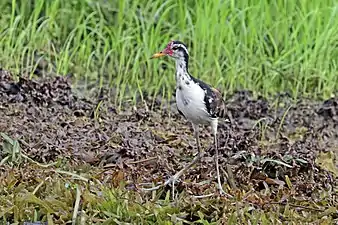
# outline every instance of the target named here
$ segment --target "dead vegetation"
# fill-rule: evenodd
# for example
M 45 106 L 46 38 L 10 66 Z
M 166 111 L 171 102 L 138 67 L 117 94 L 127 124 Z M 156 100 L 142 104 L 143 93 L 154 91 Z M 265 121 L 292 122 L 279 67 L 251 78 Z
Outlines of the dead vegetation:
M 0 155 L 1 167 L 0 184 L 0 219 L 11 222 L 45 221 L 63 224 L 73 221 L 110 224 L 124 222 L 151 224 L 157 222 L 187 223 L 194 221 L 201 224 L 221 222 L 252 224 L 256 222 L 262 224 L 292 222 L 337 221 L 337 168 L 336 157 L 338 150 L 338 98 L 332 98 L 320 103 L 305 99 L 295 102 L 286 94 L 273 96 L 268 100 L 246 91 L 239 91 L 227 98 L 228 108 L 231 124 L 221 124 L 219 138 L 223 183 L 234 199 L 220 198 L 217 194 L 210 132 L 205 128 L 201 137 L 206 154 L 200 163 L 181 177 L 176 186 L 174 206 L 171 201 L 170 186 L 155 193 L 144 193 L 139 190 L 139 184 L 162 182 L 191 160 L 196 151 L 190 125 L 176 112 L 174 103 L 165 103 L 161 108 L 158 100 L 151 106 L 152 98 L 133 106 L 125 104 L 121 112 L 109 101 L 110 97 L 102 92 L 98 95 L 82 99 L 73 94 L 69 77 L 33 80 L 21 78 L 16 83 L 9 72 L 0 70 L 0 126 L 2 145 Z

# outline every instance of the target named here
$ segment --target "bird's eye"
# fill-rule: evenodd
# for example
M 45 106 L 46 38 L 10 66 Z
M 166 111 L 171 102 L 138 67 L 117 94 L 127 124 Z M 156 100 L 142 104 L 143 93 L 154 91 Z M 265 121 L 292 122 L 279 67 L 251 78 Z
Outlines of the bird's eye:
M 177 50 L 179 48 L 176 46 L 171 49 L 173 50 Z

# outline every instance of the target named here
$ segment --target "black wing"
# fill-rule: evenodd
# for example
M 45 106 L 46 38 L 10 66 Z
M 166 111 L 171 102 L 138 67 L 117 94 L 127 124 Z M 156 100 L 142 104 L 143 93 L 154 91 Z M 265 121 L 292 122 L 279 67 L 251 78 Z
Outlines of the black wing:
M 208 96 L 205 96 L 205 101 L 209 101 L 212 103 L 209 103 L 209 113 L 214 117 L 218 117 L 225 118 L 226 116 L 226 104 L 220 91 L 214 88 L 210 88 L 213 93 L 211 100 Z M 208 111 L 208 108 L 207 109 Z
M 207 112 L 209 113 L 211 117 L 216 118 L 218 117 L 225 118 L 226 114 L 226 105 L 222 95 L 220 91 L 210 86 L 202 81 L 195 78 L 193 78 L 194 82 L 195 82 L 204 90 L 205 94 L 204 100 L 206 107 Z

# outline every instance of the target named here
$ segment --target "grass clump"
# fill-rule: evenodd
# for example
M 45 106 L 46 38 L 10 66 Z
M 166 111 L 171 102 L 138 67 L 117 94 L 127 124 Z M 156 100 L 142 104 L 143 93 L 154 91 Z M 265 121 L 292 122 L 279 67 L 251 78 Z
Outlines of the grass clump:
M 335 207 L 318 207 L 328 200 L 324 198 L 312 203 L 289 197 L 289 203 L 271 202 L 269 195 L 242 191 L 234 191 L 235 199 L 226 199 L 214 197 L 198 199 L 183 192 L 174 202 L 170 199 L 171 193 L 161 191 L 150 195 L 134 190 L 127 190 L 121 187 L 114 187 L 111 182 L 103 182 L 104 177 L 99 178 L 103 171 L 97 168 L 92 168 L 87 172 L 82 171 L 82 175 L 91 179 L 85 182 L 67 174 L 58 172 L 57 168 L 43 168 L 34 164 L 26 164 L 19 168 L 13 168 L 0 173 L 0 221 L 5 222 L 14 223 L 48 221 L 48 224 L 158 224 L 220 224 L 224 223 L 231 224 L 279 224 L 296 221 L 304 223 L 309 222 L 319 223 L 325 221 L 329 223 L 334 221 Z M 282 196 L 291 194 L 286 190 L 281 190 L 278 195 Z M 78 174 L 81 169 L 73 166 L 73 174 Z
M 17 73 L 24 72 L 32 76 L 41 65 L 46 71 L 61 74 L 73 73 L 78 80 L 85 80 L 85 86 L 94 80 L 99 85 L 109 84 L 117 89 L 116 102 L 121 101 L 126 96 L 135 97 L 146 89 L 149 95 L 161 93 L 170 98 L 174 80 L 172 63 L 169 64 L 170 69 L 165 71 L 159 70 L 159 62 L 149 62 L 149 55 L 162 48 L 171 39 L 179 39 L 188 44 L 192 56 L 191 69 L 192 74 L 230 92 L 237 88 L 245 88 L 266 94 L 278 91 L 289 91 L 295 96 L 306 94 L 317 97 L 329 97 L 337 90 L 338 28 L 337 6 L 334 0 L 316 1 L 260 1 L 256 0 L 226 1 L 205 1 L 199 0 L 194 2 L 178 1 L 133 1 L 121 0 L 112 2 L 104 1 L 80 1 L 40 0 L 27 3 L 15 0 L 5 0 L 0 3 L 2 14 L 0 21 L 0 65 Z

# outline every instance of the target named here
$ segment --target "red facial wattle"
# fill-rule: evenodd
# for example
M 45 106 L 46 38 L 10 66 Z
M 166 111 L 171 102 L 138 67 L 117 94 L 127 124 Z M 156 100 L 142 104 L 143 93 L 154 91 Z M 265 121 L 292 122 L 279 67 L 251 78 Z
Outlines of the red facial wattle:
M 168 55 L 172 56 L 173 54 L 173 50 L 168 46 L 165 50 L 164 52 Z
M 172 47 L 173 45 L 173 41 L 171 41 L 166 47 L 163 51 L 156 53 L 151 57 L 151 59 L 156 58 L 162 57 L 166 55 L 172 56 L 174 52 L 173 53 Z
M 173 54 L 172 45 L 173 47 L 173 41 L 172 41 L 170 42 L 169 42 L 167 46 L 164 51 L 165 51 L 166 54 L 172 56 Z

